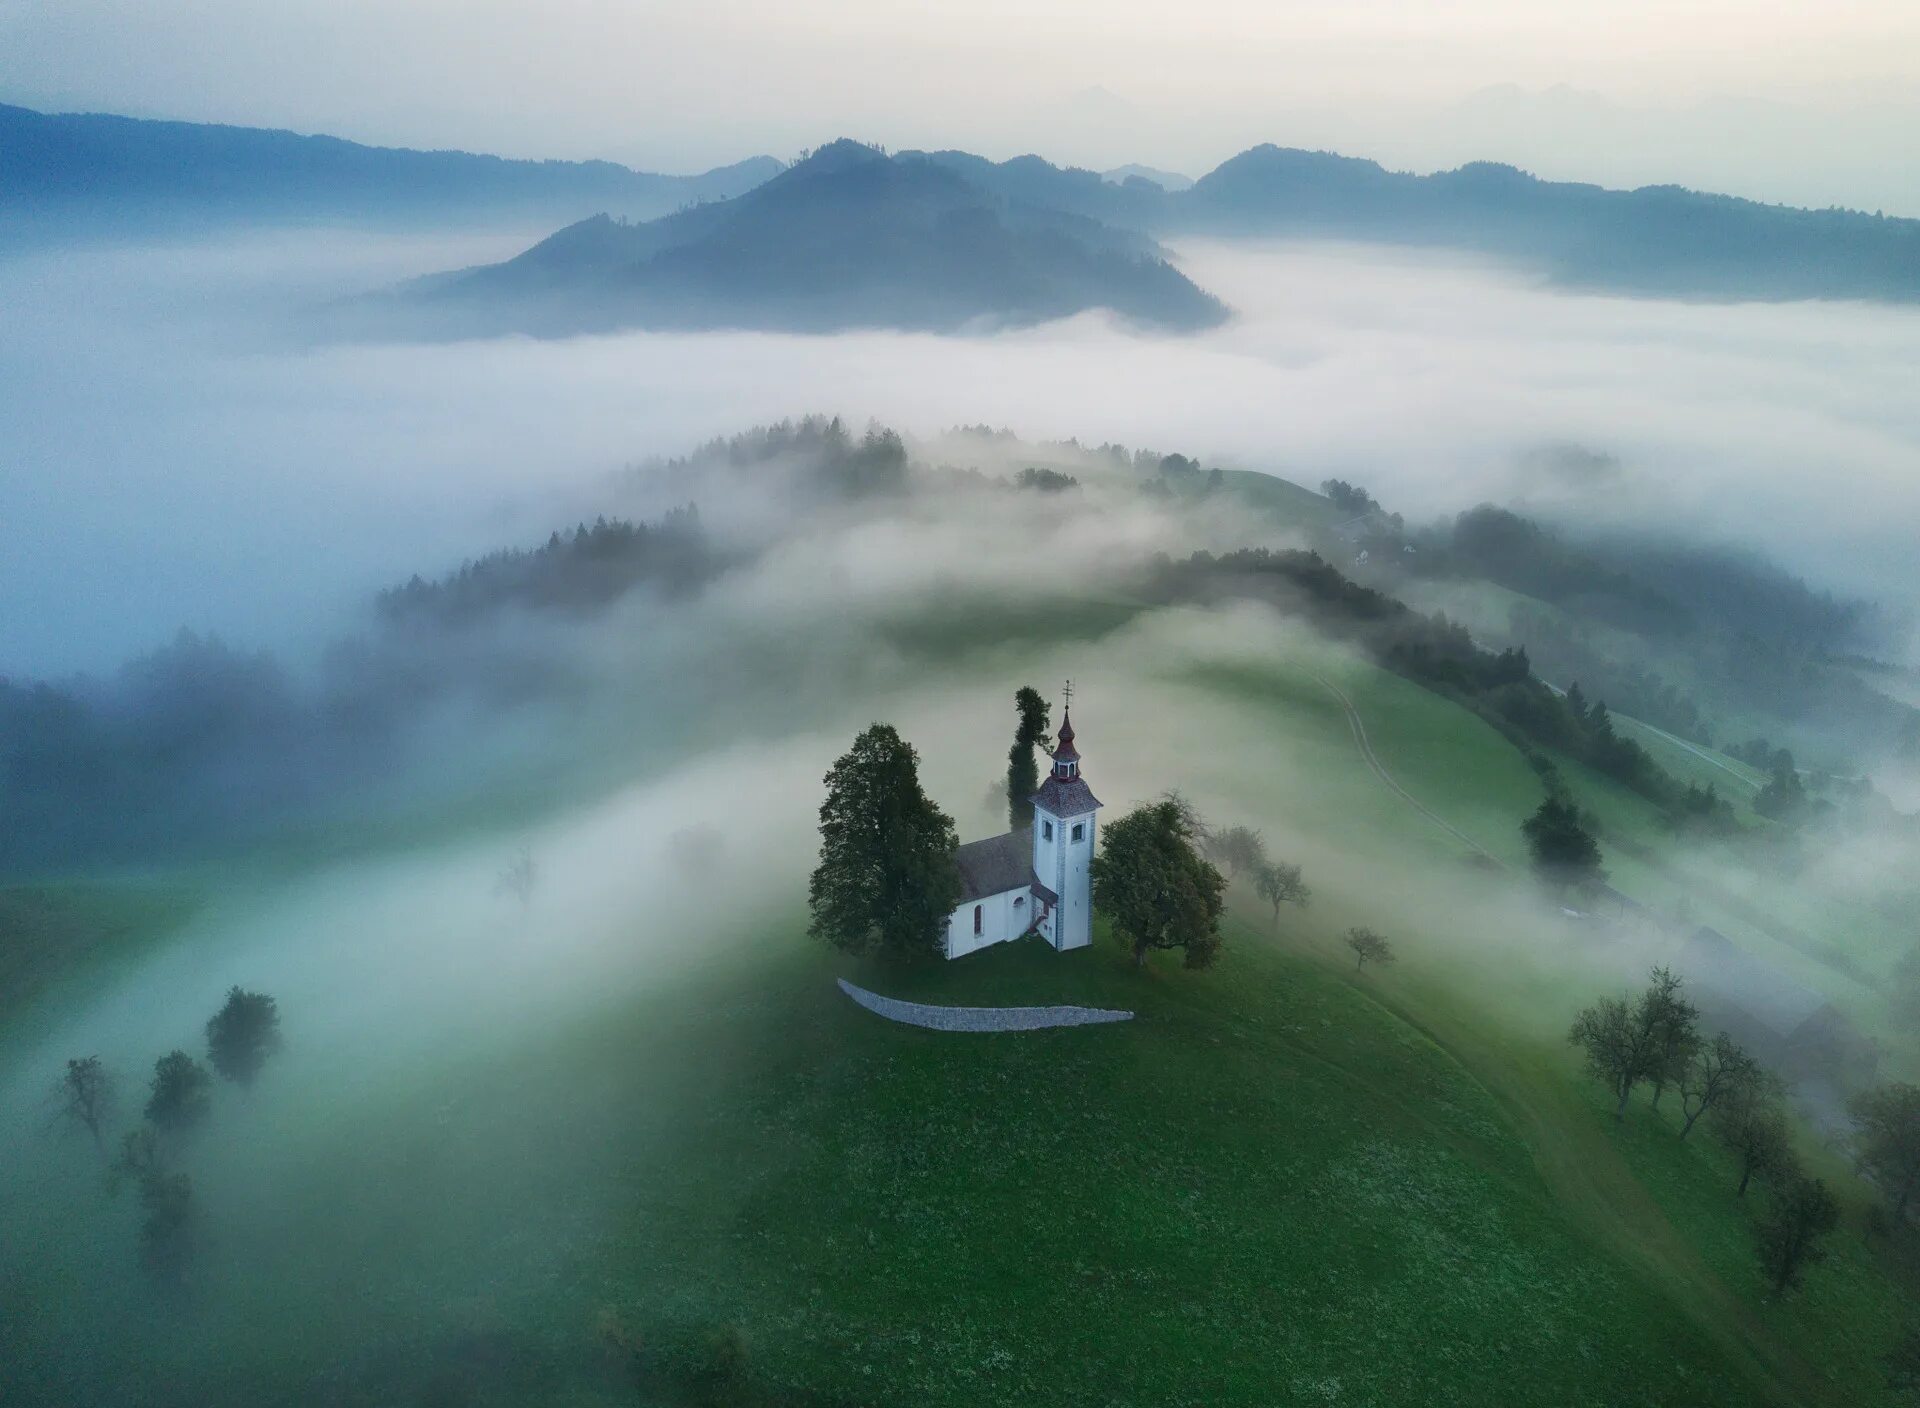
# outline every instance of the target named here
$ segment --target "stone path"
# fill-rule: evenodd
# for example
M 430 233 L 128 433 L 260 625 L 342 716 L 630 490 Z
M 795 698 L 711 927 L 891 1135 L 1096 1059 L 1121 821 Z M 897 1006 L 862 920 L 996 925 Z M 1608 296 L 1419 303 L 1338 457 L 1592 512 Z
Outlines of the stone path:
M 1133 1019 L 1132 1011 L 1068 1006 L 976 1007 L 928 1005 L 884 997 L 839 978 L 838 985 L 855 1003 L 889 1020 L 933 1030 L 975 1032 L 1020 1031 L 1115 1022 Z

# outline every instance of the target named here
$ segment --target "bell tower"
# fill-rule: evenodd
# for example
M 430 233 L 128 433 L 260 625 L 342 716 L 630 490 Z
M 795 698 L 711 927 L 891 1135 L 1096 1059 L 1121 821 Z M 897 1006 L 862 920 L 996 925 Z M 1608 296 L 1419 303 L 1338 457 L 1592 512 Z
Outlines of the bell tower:
M 1102 807 L 1083 777 L 1070 714 L 1072 688 L 1070 680 L 1065 686 L 1062 720 L 1049 775 L 1034 796 L 1033 857 L 1036 895 L 1049 909 L 1040 930 L 1058 951 L 1091 944 L 1091 896 L 1090 863 L 1094 849 L 1097 811 Z

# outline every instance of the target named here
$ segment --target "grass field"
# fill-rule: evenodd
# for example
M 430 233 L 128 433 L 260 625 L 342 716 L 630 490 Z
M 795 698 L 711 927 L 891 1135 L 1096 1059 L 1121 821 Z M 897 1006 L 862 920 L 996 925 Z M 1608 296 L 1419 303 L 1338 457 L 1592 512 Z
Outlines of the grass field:
M 1518 826 L 1540 786 L 1514 749 L 1472 715 L 1326 647 L 1286 635 L 1249 654 L 1214 650 L 1203 613 L 1177 613 L 1114 648 L 1143 672 L 1089 688 L 1150 702 L 1082 725 L 1089 775 L 1113 808 L 1177 783 L 1220 822 L 1246 821 L 1306 867 L 1316 898 L 1275 925 L 1239 890 L 1222 965 L 1198 975 L 1161 960 L 1136 973 L 1112 942 L 1066 957 L 1029 943 L 917 970 L 842 963 L 806 942 L 791 914 L 736 922 L 723 904 L 664 960 L 635 957 L 600 989 L 537 1021 L 505 1021 L 495 1006 L 432 1022 L 402 1062 L 372 1065 L 307 1039 L 247 1097 L 226 1091 L 190 1159 L 208 1231 L 185 1294 L 161 1300 L 129 1268 L 135 1208 L 102 1200 L 85 1140 L 39 1141 L 16 1163 L 0 1226 L 0 1377 L 9 1404 L 1134 1404 L 1858 1404 L 1878 1401 L 1878 1363 L 1912 1293 L 1859 1234 L 1862 1194 L 1848 1179 L 1848 1226 L 1798 1297 L 1768 1298 L 1723 1158 L 1700 1134 L 1685 1144 L 1641 1106 L 1617 1129 L 1563 1041 L 1570 1011 L 1617 979 L 1509 878 L 1460 865 L 1463 849 L 1365 769 L 1331 680 L 1356 703 L 1380 759 L 1407 791 L 1517 868 Z M 170 949 L 180 916 L 161 891 L 12 910 L 18 927 L 112 960 L 38 993 L 35 1008 L 83 1002 L 111 965 Z M 831 984 L 842 972 L 893 995 L 952 1002 L 1085 1002 L 1139 1013 L 1121 1026 L 973 1038 L 894 1027 L 853 1006 Z M 1356 975 L 1337 938 L 1353 922 L 1388 931 L 1401 961 Z M 1647 826 L 1645 803 L 1578 776 L 1613 826 Z M 496 962 L 499 936 L 454 934 L 466 962 Z M 1163 719 L 1179 720 L 1178 748 L 1152 736 Z

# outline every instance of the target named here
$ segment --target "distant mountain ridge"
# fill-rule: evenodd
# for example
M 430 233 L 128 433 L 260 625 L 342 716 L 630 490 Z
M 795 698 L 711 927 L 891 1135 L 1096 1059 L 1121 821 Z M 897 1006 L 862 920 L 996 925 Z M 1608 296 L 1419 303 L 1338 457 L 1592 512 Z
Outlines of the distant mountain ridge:
M 1348 239 L 1479 251 L 1531 264 L 1562 284 L 1646 295 L 1767 300 L 1827 298 L 1920 302 L 1920 221 L 1845 210 L 1803 210 L 1665 185 L 1619 191 L 1583 183 L 1544 181 L 1510 166 L 1482 161 L 1427 176 L 1391 171 L 1370 160 L 1264 144 L 1232 157 L 1183 191 L 1169 192 L 1143 180 L 1117 184 L 1092 171 L 1056 167 L 1032 155 L 998 163 L 957 151 L 925 154 L 993 190 L 1163 236 L 1294 237 Z
M 760 156 L 694 176 L 660 175 L 602 161 L 532 161 L 458 152 L 376 147 L 327 136 L 305 136 L 288 131 L 86 114 L 48 114 L 0 104 L 0 228 L 33 226 L 136 231 L 156 226 L 194 228 L 249 221 L 345 220 L 422 222 L 466 218 L 560 221 L 608 210 L 644 220 L 693 202 L 733 197 L 779 172 L 782 162 Z
M 1213 325 L 1226 309 L 1164 260 L 1156 243 L 1140 233 L 980 187 L 954 166 L 918 156 L 894 156 L 844 139 L 830 144 L 741 196 L 634 225 L 599 217 L 576 223 L 505 263 L 436 277 L 411 291 L 409 306 L 441 317 L 448 332 L 520 331 L 551 335 L 629 327 L 745 327 L 813 331 L 868 327 L 947 331 L 965 327 L 1030 324 L 1101 307 L 1155 328 L 1185 330 Z

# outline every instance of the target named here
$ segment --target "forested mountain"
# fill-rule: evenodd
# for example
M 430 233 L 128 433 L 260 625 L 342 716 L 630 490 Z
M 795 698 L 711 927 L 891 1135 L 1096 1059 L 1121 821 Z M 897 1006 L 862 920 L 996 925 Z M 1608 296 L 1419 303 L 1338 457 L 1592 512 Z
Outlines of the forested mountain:
M 442 317 L 449 332 L 520 330 L 551 335 L 623 327 L 746 327 L 821 330 L 868 326 L 939 330 L 1036 322 L 1102 307 L 1147 325 L 1180 330 L 1209 326 L 1225 316 L 1225 308 L 1166 262 L 1150 238 L 1009 193 L 986 190 L 949 164 L 918 156 L 894 156 L 844 139 L 830 144 L 745 195 L 632 226 L 603 216 L 572 225 L 504 264 L 443 276 L 413 288 L 405 304 Z
M 1116 184 L 1091 171 L 1057 167 L 1030 155 L 999 164 L 960 152 L 933 152 L 927 157 L 998 193 L 1159 234 L 1353 239 L 1474 250 L 1523 261 L 1565 284 L 1658 295 L 1752 299 L 1851 298 L 1920 301 L 1920 221 L 1841 210 L 1810 211 L 1660 185 L 1624 191 L 1580 183 L 1544 181 L 1509 166 L 1480 162 L 1426 176 L 1388 170 L 1373 161 L 1261 144 L 1228 160 L 1183 191 L 1169 192 L 1143 180 Z
M 510 160 L 468 153 L 372 147 L 328 136 L 306 136 L 285 131 L 89 114 L 47 114 L 0 104 L 0 230 L 27 231 L 41 225 L 135 232 L 156 227 L 194 229 L 241 221 L 441 222 L 450 219 L 571 220 L 600 210 L 648 219 L 695 201 L 727 199 L 755 186 L 781 169 L 773 158 L 757 157 L 695 176 L 653 175 L 608 162 Z

